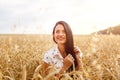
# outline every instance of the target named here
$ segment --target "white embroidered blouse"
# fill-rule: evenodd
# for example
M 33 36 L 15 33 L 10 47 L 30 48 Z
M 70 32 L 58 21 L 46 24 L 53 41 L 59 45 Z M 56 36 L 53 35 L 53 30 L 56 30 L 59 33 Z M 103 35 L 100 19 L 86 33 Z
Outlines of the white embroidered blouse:
M 58 46 L 55 46 L 55 47 L 46 52 L 44 56 L 43 61 L 49 64 L 51 64 L 55 66 L 57 70 L 58 73 L 62 68 L 63 66 L 63 58 L 58 48 Z M 80 57 L 82 56 L 81 54 Z

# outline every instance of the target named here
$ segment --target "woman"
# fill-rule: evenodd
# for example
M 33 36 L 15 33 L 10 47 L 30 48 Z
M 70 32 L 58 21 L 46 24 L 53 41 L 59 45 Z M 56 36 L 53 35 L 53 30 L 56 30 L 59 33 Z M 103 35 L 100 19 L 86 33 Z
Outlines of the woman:
M 69 24 L 68 24 L 64 21 L 60 21 L 56 23 L 53 30 L 53 39 L 56 44 L 57 44 L 54 48 L 50 49 L 47 53 L 45 53 L 43 60 L 45 63 L 50 65 L 54 65 L 57 70 L 57 74 L 55 74 L 59 77 L 60 75 L 66 73 L 64 72 L 68 72 L 74 70 L 74 66 L 76 70 L 81 70 L 82 68 L 82 62 L 81 58 L 83 56 L 81 56 L 82 54 L 79 48 L 78 47 L 74 47 L 73 35 L 70 27 Z M 50 69 L 48 71 L 47 69 L 47 74 L 48 74 Z

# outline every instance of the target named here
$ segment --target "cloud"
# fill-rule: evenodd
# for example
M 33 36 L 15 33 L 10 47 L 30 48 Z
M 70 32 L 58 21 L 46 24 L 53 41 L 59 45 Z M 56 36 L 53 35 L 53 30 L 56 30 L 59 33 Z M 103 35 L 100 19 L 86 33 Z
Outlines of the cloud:
M 111 26 L 112 25 L 118 24 L 120 20 L 120 18 L 119 13 L 120 15 L 119 8 L 119 1 L 117 0 L 112 0 L 108 1 L 104 0 L 65 0 L 0 0 L 0 28 L 2 28 L 2 32 L 0 29 L 0 33 L 14 33 L 37 33 L 42 32 L 51 33 L 53 27 L 55 23 L 56 22 L 60 20 L 64 20 L 70 24 L 74 32 L 78 34 L 87 34 L 93 31 Z M 15 31 L 12 31 L 15 24 L 16 26 L 16 27 Z M 89 31 L 85 30 L 88 29 Z M 40 26 L 41 28 L 38 27 Z M 41 30 L 38 30 L 39 29 Z

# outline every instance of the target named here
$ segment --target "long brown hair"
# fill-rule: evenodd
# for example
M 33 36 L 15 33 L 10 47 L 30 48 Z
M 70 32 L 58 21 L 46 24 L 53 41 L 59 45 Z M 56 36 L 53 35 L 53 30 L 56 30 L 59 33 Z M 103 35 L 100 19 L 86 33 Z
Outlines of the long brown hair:
M 74 60 L 75 68 L 78 64 L 77 63 L 76 57 L 74 51 L 74 43 L 72 31 L 69 25 L 69 24 L 64 21 L 58 21 L 55 25 L 53 29 L 53 34 L 54 36 L 55 29 L 58 24 L 64 25 L 63 26 L 66 34 L 66 38 L 65 49 L 67 54 L 71 54 L 73 56 Z M 73 66 L 72 65 L 69 69 L 69 70 L 73 70 Z M 53 36 L 54 43 L 55 42 L 56 44 L 56 42 Z

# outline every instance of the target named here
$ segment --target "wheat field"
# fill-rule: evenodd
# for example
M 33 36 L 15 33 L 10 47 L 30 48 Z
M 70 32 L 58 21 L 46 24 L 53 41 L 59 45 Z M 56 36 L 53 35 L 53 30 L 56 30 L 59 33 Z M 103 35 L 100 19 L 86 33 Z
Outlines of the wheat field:
M 42 76 L 42 72 L 43 66 L 40 66 L 41 62 L 41 60 L 45 52 L 55 45 L 55 44 L 52 39 L 52 36 L 48 35 L 2 35 L 1 33 L 0 38 L 0 80 L 120 80 L 120 36 L 118 35 L 74 35 L 74 42 L 76 46 L 80 47 L 80 48 L 83 53 L 83 70 L 81 71 L 75 71 L 68 73 L 62 75 L 60 79 L 54 76 L 54 71 L 50 74 L 45 77 Z

